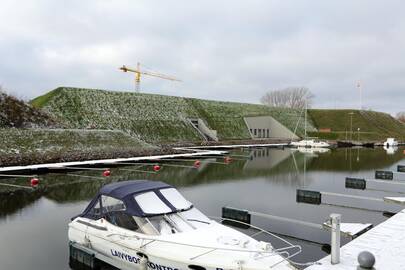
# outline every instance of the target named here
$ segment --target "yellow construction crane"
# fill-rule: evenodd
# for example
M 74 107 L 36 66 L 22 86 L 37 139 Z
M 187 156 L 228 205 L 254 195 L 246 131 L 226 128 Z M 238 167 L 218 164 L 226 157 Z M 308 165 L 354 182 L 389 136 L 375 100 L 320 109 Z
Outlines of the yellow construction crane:
M 140 63 L 138 61 L 137 66 L 137 68 L 135 69 L 129 68 L 124 65 L 118 69 L 122 70 L 124 72 L 131 72 L 135 73 L 135 88 L 136 92 L 140 92 L 140 84 L 141 74 L 160 78 L 173 81 L 180 81 L 178 82 L 182 81 L 178 79 L 173 77 L 155 72 L 147 71 L 141 71 L 140 67 Z

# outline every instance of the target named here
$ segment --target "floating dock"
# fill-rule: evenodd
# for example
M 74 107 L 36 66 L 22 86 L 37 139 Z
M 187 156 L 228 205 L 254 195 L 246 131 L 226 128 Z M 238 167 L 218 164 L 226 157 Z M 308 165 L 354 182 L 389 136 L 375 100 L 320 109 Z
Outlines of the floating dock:
M 200 157 L 218 155 L 218 156 L 223 155 L 229 152 L 224 151 L 212 150 L 204 150 L 192 149 L 194 153 L 175 154 L 167 155 L 146 156 L 127 158 L 108 159 L 98 160 L 79 161 L 69 162 L 54 163 L 42 164 L 31 165 L 25 166 L 18 166 L 0 167 L 0 173 L 18 171 L 34 170 L 47 169 L 54 169 L 68 167 L 72 166 L 95 165 L 109 164 L 113 165 L 125 162 L 148 161 L 157 161 L 164 159 L 179 158 L 183 158 Z M 186 147 L 181 149 L 186 150 Z
M 184 147 L 174 148 L 177 149 L 184 149 L 188 150 L 193 149 L 225 149 L 244 148 L 267 147 L 272 148 L 273 148 L 290 146 L 289 145 L 288 143 L 258 143 L 256 144 L 247 144 L 227 145 L 210 145 L 206 146 L 206 145 L 187 147 L 182 148 Z
M 339 270 L 358 269 L 359 264 L 357 259 L 360 252 L 365 251 L 371 252 L 375 257 L 376 262 L 373 269 L 381 269 L 398 270 L 405 269 L 405 209 L 404 209 L 389 219 L 363 234 L 342 247 L 340 250 L 340 262 L 337 264 L 332 264 L 330 255 L 318 261 L 317 264 L 311 266 L 305 269 L 312 270 Z

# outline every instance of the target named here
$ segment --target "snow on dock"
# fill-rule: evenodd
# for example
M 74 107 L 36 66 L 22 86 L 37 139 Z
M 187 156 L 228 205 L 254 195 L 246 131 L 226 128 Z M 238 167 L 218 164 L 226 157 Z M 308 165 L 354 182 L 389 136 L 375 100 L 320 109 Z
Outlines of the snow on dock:
M 331 259 L 330 255 L 318 261 L 319 264 L 311 266 L 305 269 L 314 270 L 341 270 L 356 269 L 359 264 L 357 258 L 359 253 L 363 251 L 369 251 L 375 256 L 376 262 L 374 266 L 375 269 L 385 269 L 396 270 L 405 269 L 405 209 L 404 209 L 389 219 L 363 234 L 342 247 L 340 250 L 340 263 L 336 264 L 331 264 Z
M 56 168 L 60 168 L 72 166 L 92 165 L 105 164 L 112 164 L 124 162 L 145 161 L 158 161 L 162 159 L 178 158 L 201 157 L 206 155 L 210 156 L 217 155 L 223 155 L 229 153 L 225 151 L 209 150 L 202 150 L 196 152 L 190 153 L 178 154 L 162 155 L 150 156 L 146 156 L 127 158 L 108 159 L 100 160 L 94 160 L 71 162 L 52 163 L 44 164 L 40 164 L 24 166 L 16 166 L 0 167 L 0 172 L 22 171 L 27 170 L 49 169 Z
M 258 143 L 256 144 L 250 144 L 230 145 L 219 145 L 199 146 L 195 146 L 183 148 L 174 148 L 177 149 L 224 149 L 231 148 L 229 149 L 238 148 L 246 148 L 265 147 L 282 147 L 289 146 L 289 144 L 287 143 L 261 143 L 263 144 Z

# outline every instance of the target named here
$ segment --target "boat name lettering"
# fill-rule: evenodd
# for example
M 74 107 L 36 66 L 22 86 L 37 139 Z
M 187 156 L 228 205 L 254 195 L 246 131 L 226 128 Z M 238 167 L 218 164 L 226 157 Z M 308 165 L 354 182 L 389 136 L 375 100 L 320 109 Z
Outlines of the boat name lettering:
M 113 257 L 117 257 L 127 261 L 135 264 L 139 264 L 141 259 L 139 257 L 133 256 L 114 250 L 111 249 L 111 253 Z M 147 263 L 147 264 L 149 268 L 156 270 L 177 270 L 179 269 L 165 266 L 150 262 Z M 217 270 L 223 270 L 218 268 Z

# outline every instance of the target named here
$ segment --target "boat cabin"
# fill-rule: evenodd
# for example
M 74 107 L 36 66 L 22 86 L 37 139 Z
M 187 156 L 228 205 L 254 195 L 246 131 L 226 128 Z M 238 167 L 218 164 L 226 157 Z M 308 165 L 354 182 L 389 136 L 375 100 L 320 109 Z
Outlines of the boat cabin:
M 97 220 L 102 218 L 113 225 L 123 229 L 137 232 L 149 235 L 174 234 L 196 229 L 200 227 L 210 224 L 210 219 L 200 212 L 173 187 L 165 183 L 157 181 L 141 180 L 135 181 L 125 181 L 113 183 L 103 186 L 95 197 L 80 216 L 80 217 Z

